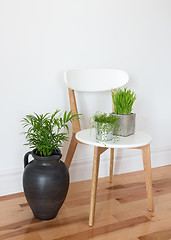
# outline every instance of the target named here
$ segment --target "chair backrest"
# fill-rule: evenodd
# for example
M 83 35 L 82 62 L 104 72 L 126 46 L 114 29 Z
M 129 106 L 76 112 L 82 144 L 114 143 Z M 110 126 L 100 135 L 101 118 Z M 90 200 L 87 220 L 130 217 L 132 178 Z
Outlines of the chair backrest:
M 128 74 L 125 72 L 120 70 L 114 69 L 70 69 L 72 70 L 67 70 L 64 75 L 65 81 L 68 87 L 70 103 L 70 107 L 72 112 L 72 116 L 74 114 L 78 114 L 75 96 L 74 90 L 78 91 L 87 92 L 91 92 L 108 91 L 110 90 L 119 88 L 123 86 L 128 82 L 129 78 Z M 79 120 L 74 120 L 72 124 L 73 134 L 75 134 L 79 131 L 81 130 L 80 124 Z
M 129 78 L 128 74 L 125 72 L 120 70 L 114 69 L 73 69 L 65 72 L 65 80 L 68 87 L 69 88 L 77 91 L 92 92 L 105 91 L 122 87 L 123 86 L 128 82 Z

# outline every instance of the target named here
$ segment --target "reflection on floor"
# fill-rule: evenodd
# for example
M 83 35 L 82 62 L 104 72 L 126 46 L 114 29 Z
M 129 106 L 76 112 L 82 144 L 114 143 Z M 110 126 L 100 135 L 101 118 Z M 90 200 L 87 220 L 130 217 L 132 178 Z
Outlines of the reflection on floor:
M 148 213 L 147 208 L 146 195 L 143 171 L 119 175 L 113 177 L 113 183 L 109 183 L 108 178 L 101 178 L 98 185 L 95 223 L 93 227 L 88 227 L 89 204 L 91 181 L 87 181 L 70 184 L 70 188 L 65 203 L 55 219 L 50 221 L 41 221 L 34 218 L 30 209 L 24 197 L 23 193 L 0 197 L 0 239 L 23 240 L 83 240 L 90 239 L 105 240 L 103 239 L 112 240 L 116 239 L 119 240 L 167 240 L 171 239 L 171 166 L 167 166 L 158 168 L 152 170 L 153 176 L 153 185 L 155 209 L 154 213 Z

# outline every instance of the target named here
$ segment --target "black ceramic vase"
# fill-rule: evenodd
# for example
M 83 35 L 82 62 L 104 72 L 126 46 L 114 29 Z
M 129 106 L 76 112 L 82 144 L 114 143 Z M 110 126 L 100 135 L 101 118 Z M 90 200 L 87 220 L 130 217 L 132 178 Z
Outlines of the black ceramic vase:
M 24 192 L 29 205 L 31 208 L 35 217 L 42 220 L 49 220 L 55 218 L 65 199 L 68 191 L 69 181 L 69 173 L 67 168 L 64 163 L 60 160 L 62 156 L 60 151 L 55 152 L 53 155 L 45 157 L 38 156 L 34 152 L 29 152 L 25 155 L 24 160 L 24 166 L 25 168 L 23 176 L 23 182 Z M 35 159 L 28 163 L 28 157 L 31 154 L 33 157 Z

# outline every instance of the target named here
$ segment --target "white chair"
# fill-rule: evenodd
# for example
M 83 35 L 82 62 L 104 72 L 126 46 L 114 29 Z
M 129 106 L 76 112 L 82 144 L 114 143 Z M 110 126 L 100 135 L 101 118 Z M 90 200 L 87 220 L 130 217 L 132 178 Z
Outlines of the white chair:
M 137 132 L 134 134 L 127 137 L 119 137 L 119 141 L 116 143 L 109 142 L 105 143 L 105 148 L 103 143 L 96 142 L 95 131 L 91 131 L 90 135 L 90 129 L 86 129 L 81 131 L 79 119 L 72 122 L 72 136 L 68 151 L 66 156 L 65 163 L 68 169 L 70 165 L 76 148 L 78 143 L 82 143 L 92 145 L 94 146 L 94 158 L 93 162 L 92 183 L 90 205 L 89 226 L 93 226 L 94 222 L 95 207 L 99 165 L 100 155 L 110 147 L 110 182 L 112 182 L 113 169 L 114 151 L 115 148 L 122 148 L 141 149 L 142 151 L 145 176 L 146 188 L 147 192 L 148 208 L 150 212 L 154 210 L 153 202 L 152 187 L 151 163 L 150 154 L 150 150 L 151 136 L 145 133 L 141 132 Z M 75 91 L 84 92 L 92 92 L 109 91 L 114 90 L 123 86 L 128 82 L 129 78 L 127 73 L 123 71 L 114 69 L 84 69 L 82 70 L 75 69 L 66 71 L 64 76 L 68 89 L 69 93 L 70 107 L 73 115 L 78 113 L 77 108 L 75 96 Z

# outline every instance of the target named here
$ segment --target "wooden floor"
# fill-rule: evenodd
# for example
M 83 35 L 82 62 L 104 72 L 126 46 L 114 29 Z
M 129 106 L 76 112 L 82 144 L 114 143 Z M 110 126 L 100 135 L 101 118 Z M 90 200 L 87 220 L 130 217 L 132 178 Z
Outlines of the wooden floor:
M 24 197 L 23 193 L 0 197 L 0 239 L 23 240 L 81 240 L 92 239 L 105 240 L 103 239 L 112 240 L 171 240 L 171 166 L 167 166 L 158 168 L 152 170 L 153 176 L 153 185 L 155 209 L 154 213 L 148 213 L 147 208 L 146 195 L 143 172 L 137 172 L 115 176 L 113 178 L 113 183 L 109 183 L 108 178 L 99 179 L 97 194 L 97 198 L 95 222 L 94 227 L 88 227 L 89 202 L 91 181 L 87 181 L 70 184 L 70 188 L 65 203 L 55 219 L 50 221 L 41 221 L 34 218 L 30 209 Z

